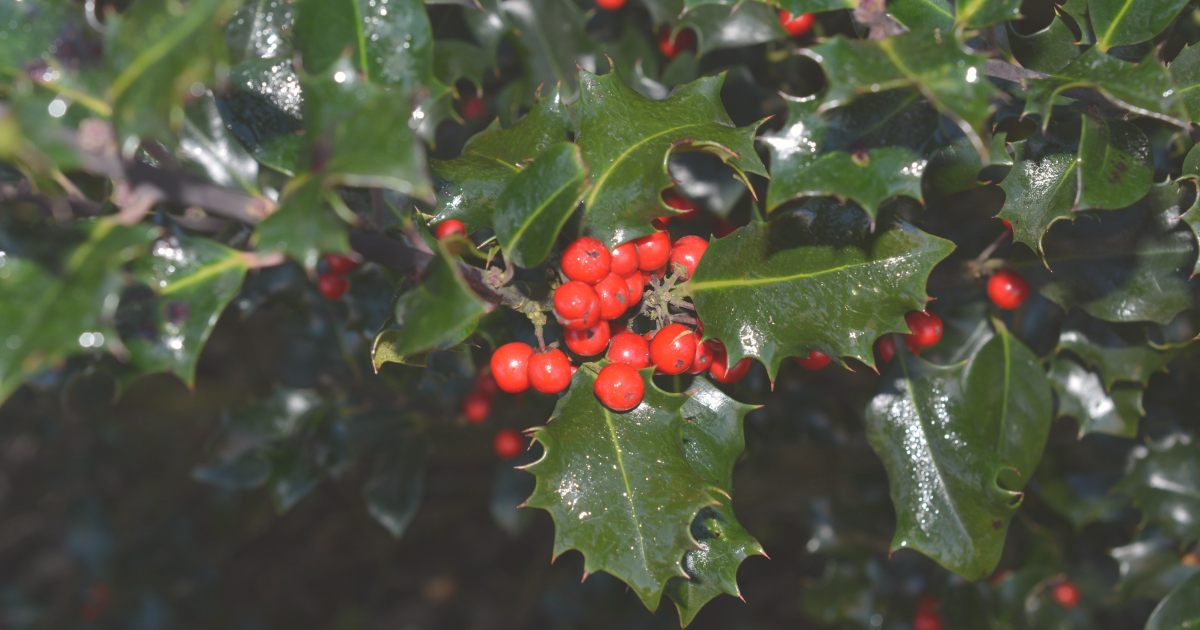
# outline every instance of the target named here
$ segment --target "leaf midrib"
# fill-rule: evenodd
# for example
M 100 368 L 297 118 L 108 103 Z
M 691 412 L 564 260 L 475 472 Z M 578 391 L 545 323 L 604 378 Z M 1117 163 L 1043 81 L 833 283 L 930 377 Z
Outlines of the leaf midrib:
M 582 169 L 575 174 L 556 189 L 553 192 L 546 201 L 538 206 L 533 213 L 527 216 L 526 219 L 515 233 L 509 242 L 508 251 L 516 250 L 522 236 L 535 221 L 562 193 L 581 179 L 586 177 L 586 171 Z
M 238 266 L 246 267 L 246 263 L 241 254 L 234 252 L 223 260 L 203 267 L 196 272 L 169 284 L 158 291 L 160 297 L 176 293 L 191 286 L 205 281 L 214 276 L 222 274 Z
M 613 424 L 611 411 L 605 407 L 603 411 L 607 427 L 614 446 L 618 467 L 621 474 L 626 491 L 626 497 L 629 503 L 631 519 L 633 520 L 640 555 L 644 566 L 648 569 L 648 559 L 645 549 L 644 540 L 634 501 L 634 494 L 630 485 L 623 459 L 619 441 Z
M 692 282 L 688 283 L 689 292 L 693 294 L 698 291 L 725 288 L 731 286 L 753 286 L 789 282 L 802 279 L 815 277 L 857 267 L 864 267 L 882 264 L 901 262 L 915 258 L 916 254 L 911 252 L 904 255 L 849 264 L 813 272 L 766 278 L 718 280 L 698 283 Z M 917 253 L 929 253 L 923 250 Z
M 1109 47 L 1108 42 L 1118 25 L 1120 24 L 1128 10 L 1132 5 L 1135 0 L 1126 0 L 1125 4 L 1110 23 L 1109 27 L 1105 33 L 1104 37 L 1096 45 L 1102 50 L 1108 50 Z
M 589 210 L 594 205 L 596 197 L 598 196 L 610 174 L 617 168 L 619 164 L 635 150 L 641 146 L 659 137 L 685 129 L 695 127 L 699 127 L 715 123 L 701 122 L 703 123 L 692 123 L 664 130 L 646 137 L 630 146 L 616 157 L 605 170 L 589 195 L 587 199 L 586 205 Z

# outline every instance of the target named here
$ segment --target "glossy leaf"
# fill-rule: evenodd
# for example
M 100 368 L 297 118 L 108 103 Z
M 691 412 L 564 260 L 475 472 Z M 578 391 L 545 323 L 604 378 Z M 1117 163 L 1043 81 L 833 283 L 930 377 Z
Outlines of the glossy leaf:
M 1181 564 L 1180 555 L 1174 541 L 1158 539 L 1141 541 L 1113 549 L 1109 554 L 1119 563 L 1120 579 L 1115 589 L 1125 597 L 1136 598 L 1161 599 L 1188 578 L 1200 572 L 1200 567 Z
M 891 549 L 914 548 L 967 579 L 981 579 L 992 572 L 1000 558 L 1008 523 L 1020 504 L 1023 493 L 1003 488 L 1000 483 L 1019 490 L 1040 458 L 1050 424 L 1050 392 L 1041 368 L 1032 353 L 1004 331 L 1000 331 L 970 363 L 938 368 L 899 348 L 881 383 L 881 390 L 867 408 L 868 440 L 886 466 L 899 525 Z M 1011 474 L 1023 466 L 1025 477 Z
M 369 513 L 394 537 L 400 537 L 411 522 L 420 504 L 424 488 L 425 456 L 423 444 L 414 437 L 410 436 L 398 446 L 390 446 L 387 453 L 379 458 L 373 473 L 364 486 L 363 494 Z
M 510 179 L 521 171 L 522 163 L 531 161 L 555 143 L 567 141 L 572 124 L 559 93 L 555 90 L 539 101 L 525 118 L 512 128 L 501 129 L 498 121 L 470 139 L 461 156 L 449 161 L 430 160 L 437 191 L 437 212 L 433 224 L 449 218 L 463 221 L 468 234 L 493 225 L 493 216 L 496 200 Z
M 1133 497 L 1135 506 L 1142 510 L 1144 522 L 1159 526 L 1166 535 L 1178 538 L 1184 547 L 1200 539 L 1200 450 L 1188 435 L 1174 434 L 1161 442 L 1138 447 L 1131 455 L 1130 466 L 1126 475 L 1113 490 Z
M 576 209 L 588 185 L 588 170 L 582 159 L 579 147 L 571 143 L 560 143 L 547 148 L 535 161 L 511 178 L 497 199 L 494 219 L 497 238 L 504 252 L 512 262 L 521 267 L 534 267 L 543 263 L 550 253 L 561 229 Z
M 1179 630 L 1197 626 L 1200 622 L 1200 574 L 1193 576 L 1181 584 L 1165 598 L 1155 608 L 1145 626 L 1145 630 Z
M 349 248 L 347 226 L 328 205 L 328 196 L 335 193 L 325 187 L 319 179 L 306 177 L 292 181 L 295 188 L 285 192 L 279 208 L 255 227 L 254 238 L 260 252 L 280 251 L 286 253 L 309 270 L 314 270 L 324 253 L 345 253 Z
M 1194 147 L 1189 152 L 1184 163 L 1181 180 L 1188 180 L 1193 188 L 1200 187 L 1200 150 Z M 1200 194 L 1186 212 L 1182 214 L 1179 218 L 1189 226 L 1199 245 L 1200 245 Z M 1191 275 L 1193 277 L 1200 272 L 1200 257 L 1198 257 Z
M 1054 460 L 1046 457 L 1039 468 L 1032 487 L 1042 501 L 1061 516 L 1069 521 L 1077 532 L 1092 523 L 1099 521 L 1110 522 L 1119 519 L 1129 504 L 1128 498 L 1110 495 L 1107 491 L 1112 481 L 1105 478 L 1095 479 L 1101 475 L 1076 475 L 1061 477 L 1054 475 Z M 1053 370 L 1050 375 L 1052 387 L 1059 392 L 1054 380 L 1055 376 Z M 1087 492 L 1080 488 L 1085 480 L 1090 482 L 1085 485 L 1091 491 Z M 1060 402 L 1063 395 L 1060 390 L 1059 395 Z
M 1090 49 L 1048 78 L 1027 80 L 1029 90 L 1024 114 L 1035 114 L 1041 117 L 1044 126 L 1050 121 L 1050 107 L 1063 91 L 1074 88 L 1088 88 L 1097 90 L 1110 100 L 1124 108 L 1137 114 L 1154 118 L 1183 127 L 1187 126 L 1190 119 L 1187 108 L 1171 75 L 1152 53 L 1139 63 L 1130 63 L 1106 54 L 1097 46 Z
M 339 63 L 347 46 L 352 47 L 350 68 L 342 68 L 346 72 L 361 77 L 361 81 L 383 85 L 397 86 L 409 94 L 423 86 L 432 86 L 434 45 L 431 27 L 423 3 L 419 0 L 391 0 L 387 2 L 364 0 L 297 0 L 295 7 L 295 40 L 303 55 L 305 69 L 311 74 L 324 74 Z
M 251 0 L 240 7 L 230 19 L 225 29 L 225 37 L 232 63 L 236 64 L 263 59 L 286 59 L 291 57 L 293 52 L 291 37 L 294 26 L 296 12 L 293 4 L 284 0 Z
M 1006 25 L 1008 39 L 1012 53 L 1022 66 L 1031 70 L 1053 75 L 1082 54 L 1082 49 L 1078 46 L 1074 33 L 1061 17 L 1056 15 L 1048 26 L 1041 30 L 1027 35 L 1018 32 L 1012 22 Z
M 984 140 L 987 120 L 994 109 L 992 102 L 1000 93 L 985 77 L 983 66 L 985 57 L 964 52 L 952 35 L 944 34 L 940 41 L 920 32 L 912 32 L 882 40 L 852 41 L 839 36 L 800 52 L 822 64 L 828 81 L 821 111 L 845 105 L 865 94 L 905 87 L 915 88 L 936 108 L 956 123 L 982 157 L 987 155 L 987 146 Z
M 579 67 L 593 72 L 607 66 L 599 45 L 586 31 L 586 19 L 575 3 L 556 0 L 506 0 L 500 4 L 504 22 L 510 35 L 509 41 L 515 43 L 520 52 L 524 81 L 524 100 L 529 103 L 538 89 L 549 90 L 557 86 L 566 102 L 574 102 L 579 94 L 580 80 L 577 75 Z
M 1075 205 L 1077 209 L 1118 209 L 1133 204 L 1148 192 L 1153 178 L 1153 166 L 1150 154 L 1150 144 L 1145 135 L 1134 125 L 1118 120 L 1106 120 L 1085 116 L 1082 124 L 1079 152 L 1079 192 Z
M 23 379 L 70 354 L 119 347 L 119 338 L 111 320 L 122 286 L 119 270 L 122 265 L 144 253 L 157 234 L 157 229 L 144 226 L 124 227 L 109 217 L 85 225 L 86 238 L 66 255 L 59 273 L 53 273 L 33 260 L 0 254 L 0 330 L 4 339 L 0 349 L 0 401 L 7 399 L 21 384 Z
M 684 450 L 692 469 L 714 485 L 731 494 L 733 490 L 733 466 L 746 448 L 743 432 L 744 416 L 756 407 L 741 403 L 728 396 L 705 378 L 695 378 L 689 389 L 690 396 L 682 409 L 683 416 L 689 420 L 683 430 Z
M 1058 349 L 1069 351 L 1081 359 L 1088 368 L 1098 370 L 1103 377 L 1105 389 L 1111 389 L 1117 381 L 1135 382 L 1145 387 L 1153 373 L 1164 371 L 1166 367 L 1181 351 L 1182 347 L 1159 347 L 1151 344 L 1146 326 L 1137 324 L 1116 324 L 1104 322 L 1075 311 L 1068 318 L 1059 334 Z
M 1096 46 L 1099 50 L 1106 51 L 1113 47 L 1131 45 L 1149 40 L 1165 30 L 1188 3 L 1184 0 L 1088 0 L 1088 13 L 1097 38 Z
M 673 30 L 678 31 L 688 27 L 696 33 L 698 53 L 703 56 L 716 49 L 750 46 L 788 37 L 780 22 L 777 9 L 760 2 L 746 2 L 736 5 L 708 4 L 690 10 L 682 16 Z
M 887 9 L 899 22 L 913 30 L 931 33 L 936 29 L 940 29 L 944 33 L 949 33 L 954 30 L 955 20 L 955 8 L 952 0 L 894 0 L 887 5 Z
M 464 41 L 458 40 L 437 40 L 435 44 L 433 72 L 435 77 L 445 85 L 452 86 L 460 79 L 468 79 L 478 88 L 482 89 L 485 73 L 489 70 L 495 68 L 497 63 L 494 53 Z
M 957 24 L 969 28 L 982 28 L 1006 21 L 1019 19 L 1020 15 L 1021 0 L 956 0 Z
M 549 511 L 555 523 L 554 557 L 571 548 L 583 553 L 585 572 L 605 571 L 626 582 L 650 610 L 656 610 L 668 579 L 687 576 L 681 564 L 685 552 L 701 549 L 690 533 L 690 525 L 700 510 L 726 500 L 724 493 L 692 471 L 683 451 L 682 431 L 686 422 L 681 412 L 686 396 L 663 393 L 653 383 L 650 368 L 642 370 L 646 396 L 636 409 L 618 414 L 601 404 L 592 392 L 598 367 L 591 363 L 578 369 L 565 396 L 560 398 L 550 424 L 530 429 L 533 436 L 545 449 L 543 457 L 525 468 L 537 477 L 537 488 L 525 504 Z
M 179 146 L 180 157 L 200 166 L 211 181 L 229 188 L 237 188 L 252 194 L 257 194 L 258 165 L 253 156 L 248 153 L 228 129 L 213 95 L 206 95 L 188 109 Z
M 653 232 L 650 222 L 656 217 L 676 213 L 662 201 L 661 192 L 673 184 L 667 169 L 668 159 L 673 151 L 703 151 L 722 159 L 745 182 L 745 172 L 767 175 L 753 145 L 754 127 L 736 128 L 724 110 L 720 96 L 724 75 L 701 79 L 675 89 L 666 100 L 656 101 L 644 97 L 625 85 L 615 73 L 599 76 L 584 71 L 581 75 L 582 90 L 577 112 L 579 132 L 577 141 L 592 173 L 592 188 L 585 198 L 584 230 L 611 247 Z
M 1074 417 L 1079 425 L 1081 437 L 1090 433 L 1101 433 L 1126 437 L 1136 437 L 1139 420 L 1144 414 L 1142 406 L 1142 389 L 1134 387 L 1118 387 L 1109 391 L 1102 382 L 1100 376 L 1072 359 L 1060 356 L 1053 360 L 1049 374 L 1050 380 L 1058 397 L 1058 415 Z
M 788 356 L 805 356 L 813 349 L 833 357 L 852 357 L 874 366 L 872 342 L 882 334 L 909 330 L 902 317 L 910 310 L 921 310 L 926 301 L 925 282 L 932 268 L 954 249 L 951 243 L 925 233 L 897 219 L 879 223 L 872 235 L 868 219 L 859 209 L 824 198 L 810 201 L 803 207 L 769 223 L 754 222 L 721 239 L 712 240 L 687 287 L 708 336 L 723 340 L 732 363 L 748 356 L 762 360 L 773 380 L 781 361 Z
M 1169 70 L 1177 86 L 1193 122 L 1200 121 L 1200 46 L 1193 45 L 1184 47 L 1169 65 Z
M 217 105 L 230 133 L 239 140 L 259 163 L 291 176 L 303 170 L 300 157 L 304 147 L 302 115 L 303 98 L 299 80 L 289 60 L 270 59 L 245 63 L 233 68 L 231 72 L 232 91 L 216 97 Z

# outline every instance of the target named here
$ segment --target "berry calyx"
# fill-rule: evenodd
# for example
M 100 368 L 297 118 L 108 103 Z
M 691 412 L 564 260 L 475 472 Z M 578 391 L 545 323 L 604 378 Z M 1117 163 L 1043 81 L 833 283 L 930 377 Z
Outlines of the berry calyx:
M 534 390 L 544 394 L 556 394 L 565 390 L 569 386 L 571 377 L 571 362 L 565 353 L 555 347 L 544 352 L 536 352 L 528 359 L 528 371 L 529 381 Z
M 615 11 L 621 8 L 626 4 L 626 0 L 596 0 L 596 4 L 602 9 L 609 11 Z
M 639 334 L 628 332 L 622 332 L 612 337 L 607 357 L 610 362 L 628 365 L 636 369 L 650 367 L 650 353 L 648 341 Z
M 1074 608 L 1080 603 L 1080 592 L 1078 586 L 1074 583 L 1070 581 L 1063 581 L 1053 587 L 1052 594 L 1053 599 L 1062 606 L 1069 609 Z
M 680 279 L 685 281 L 693 274 L 708 245 L 707 241 L 701 237 L 688 235 L 676 240 L 672 248 L 669 258 L 670 266 L 680 265 L 684 268 L 684 272 Z
M 911 311 L 905 315 L 905 321 L 912 333 L 911 337 L 918 348 L 930 347 L 936 344 L 943 335 L 943 323 L 939 316 L 925 311 Z
M 714 356 L 709 371 L 713 378 L 724 384 L 729 384 L 739 381 L 744 378 L 751 368 L 751 361 L 749 357 L 744 358 L 732 367 L 728 367 L 728 358 L 724 345 L 710 340 L 705 343 L 714 343 Z
M 709 370 L 715 357 L 715 353 L 710 343 L 697 343 L 695 355 L 691 366 L 687 371 L 688 374 L 694 375 L 701 374 Z
M 692 48 L 695 44 L 695 36 L 688 28 L 680 31 L 672 38 L 670 30 L 665 30 L 661 31 L 658 43 L 660 51 L 669 59 L 673 59 L 685 50 Z
M 331 272 L 340 276 L 346 275 L 357 269 L 360 263 L 352 258 L 343 255 L 333 254 L 326 254 L 325 261 Z
M 463 411 L 467 418 L 473 423 L 482 423 L 489 417 L 492 410 L 493 403 L 492 398 L 481 391 L 476 390 L 469 393 L 463 400 Z
M 517 431 L 510 429 L 505 429 L 496 433 L 493 442 L 494 452 L 503 459 L 511 459 L 518 456 L 526 447 L 525 440 Z
M 529 389 L 530 385 L 528 364 L 533 351 L 529 345 L 521 342 L 514 342 L 503 345 L 493 353 L 490 362 L 491 372 L 499 388 L 508 393 L 518 393 Z
M 437 224 L 434 229 L 434 235 L 437 240 L 441 241 L 446 239 L 455 234 L 462 235 L 466 235 L 465 226 L 461 221 L 454 219 L 447 219 Z
M 644 397 L 645 386 L 640 373 L 632 366 L 619 363 L 613 363 L 602 368 L 597 377 L 594 386 L 594 393 L 602 404 L 615 411 L 621 412 L 630 410 L 638 406 Z
M 346 294 L 350 285 L 346 279 L 334 273 L 326 273 L 319 276 L 317 284 L 317 287 L 322 296 L 329 300 L 334 301 L 339 299 Z
M 944 625 L 941 615 L 935 611 L 931 610 L 918 610 L 913 619 L 913 630 L 942 630 Z
M 626 277 L 637 271 L 639 261 L 637 245 L 633 242 L 627 242 L 613 249 L 610 256 L 611 262 L 611 267 L 610 271 L 622 277 Z
M 601 320 L 610 320 L 621 316 L 629 306 L 629 290 L 625 279 L 611 272 L 607 277 L 595 284 L 593 288 L 597 295 L 599 300 Z
M 696 337 L 694 332 L 681 324 L 670 324 L 659 331 L 650 344 L 650 361 L 663 373 L 669 375 L 680 374 L 687 370 L 691 365 L 696 355 Z
M 1002 269 L 994 274 L 989 280 L 987 286 L 988 295 L 999 308 L 1006 310 L 1012 310 L 1017 308 L 1027 300 L 1031 293 L 1030 285 L 1019 272 L 1011 269 Z
M 556 319 L 566 328 L 580 330 L 584 330 L 593 326 L 600 320 L 600 305 L 599 298 L 592 286 L 584 282 L 578 281 L 570 281 L 559 286 L 555 291 L 553 300 Z
M 577 330 L 567 329 L 564 333 L 564 339 L 568 348 L 573 352 L 582 356 L 588 357 L 600 354 L 608 347 L 610 339 L 609 322 L 601 321 L 594 326 L 585 330 Z
M 815 21 L 815 15 L 812 13 L 805 13 L 795 17 L 789 12 L 785 10 L 780 10 L 779 15 L 779 19 L 781 24 L 791 37 L 797 37 L 802 36 L 810 31 Z
M 807 358 L 795 357 L 796 363 L 808 370 L 820 370 L 826 367 L 832 362 L 832 358 L 818 351 L 810 351 Z
M 568 279 L 594 284 L 602 280 L 609 275 L 611 267 L 611 257 L 610 253 L 603 243 L 593 238 L 584 236 L 577 239 L 564 250 L 561 261 L 561 268 Z
M 639 269 L 648 272 L 656 270 L 662 267 L 668 262 L 672 250 L 669 234 L 663 231 L 658 231 L 653 234 L 634 240 L 638 250 L 639 260 Z

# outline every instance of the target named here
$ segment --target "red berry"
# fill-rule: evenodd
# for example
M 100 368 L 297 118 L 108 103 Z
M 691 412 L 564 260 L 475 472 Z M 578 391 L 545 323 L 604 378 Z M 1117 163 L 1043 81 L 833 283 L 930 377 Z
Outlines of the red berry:
M 664 266 L 668 261 L 672 250 L 669 234 L 663 231 L 658 231 L 653 234 L 639 238 L 634 241 L 637 246 L 639 258 L 639 269 L 643 271 L 652 271 Z
M 611 272 L 607 277 L 595 284 L 593 288 L 599 299 L 601 320 L 609 320 L 614 319 L 622 315 L 630 305 L 629 298 L 629 290 L 625 279 Z
M 924 311 L 913 311 L 906 314 L 905 319 L 917 347 L 921 348 L 933 346 L 939 341 L 943 333 L 943 324 L 941 319 L 935 314 Z
M 638 252 L 636 244 L 631 241 L 618 246 L 611 251 L 611 272 L 623 277 L 628 276 L 638 270 Z
M 933 597 L 923 597 L 918 601 L 917 608 L 917 612 L 933 612 L 937 610 L 939 603 L 937 599 Z
M 648 342 L 652 341 L 656 335 L 658 331 L 651 330 L 653 331 L 649 331 L 642 336 Z
M 637 304 L 642 298 L 644 291 L 644 287 L 646 283 L 644 275 L 640 271 L 636 271 L 625 277 L 625 280 L 628 292 L 628 297 L 629 305 Z
M 1080 591 L 1076 584 L 1070 581 L 1064 581 L 1053 587 L 1052 594 L 1055 601 L 1065 608 L 1074 608 L 1080 603 Z
M 465 226 L 461 221 L 454 219 L 448 219 L 439 223 L 435 226 L 434 233 L 435 237 L 440 241 L 456 234 L 461 235 L 466 235 Z
M 712 340 L 705 343 L 714 343 L 714 355 L 709 372 L 719 383 L 730 384 L 739 381 L 746 376 L 751 366 L 750 358 L 744 358 L 731 368 L 728 367 L 728 358 L 724 345 Z
M 489 417 L 493 406 L 492 398 L 481 391 L 476 390 L 467 394 L 463 401 L 463 412 L 472 423 L 482 423 Z
M 685 271 L 680 279 L 685 281 L 693 274 L 708 245 L 708 241 L 698 236 L 685 236 L 675 241 L 669 259 L 672 269 L 676 265 L 682 265 Z
M 493 443 L 494 450 L 499 457 L 506 459 L 511 459 L 519 455 L 526 447 L 525 439 L 517 431 L 510 429 L 505 429 L 496 433 Z
M 602 9 L 610 11 L 615 11 L 625 6 L 626 0 L 596 0 L 596 4 Z
M 988 281 L 987 290 L 990 298 L 1000 309 L 1014 310 L 1027 300 L 1031 293 L 1030 285 L 1019 272 L 1011 269 L 1002 269 L 994 274 Z
M 348 291 L 350 284 L 346 279 L 334 273 L 326 273 L 319 276 L 317 286 L 320 293 L 328 300 L 338 300 Z
M 612 337 L 611 343 L 607 355 L 608 360 L 613 363 L 627 364 L 636 369 L 650 367 L 650 353 L 648 341 L 641 336 L 630 332 L 623 332 Z
M 347 256 L 334 254 L 326 254 L 325 260 L 331 272 L 338 275 L 346 275 L 357 269 L 360 263 L 353 259 Z
M 529 359 L 528 364 L 529 380 L 532 387 L 537 391 L 544 394 L 556 394 L 565 390 L 569 386 L 571 378 L 571 362 L 565 353 L 555 347 L 543 352 L 535 352 Z
M 919 355 L 921 347 L 919 346 L 915 335 L 908 334 L 910 335 L 903 335 L 904 342 L 909 352 L 915 355 Z
M 487 107 L 485 102 L 477 96 L 472 96 L 464 100 L 461 107 L 461 111 L 464 118 L 468 120 L 472 120 L 480 118 L 486 113 Z
M 685 29 L 676 34 L 672 42 L 670 29 L 661 31 L 658 42 L 660 50 L 667 58 L 672 59 L 679 55 L 682 51 L 692 48 L 695 44 L 695 36 L 690 30 Z
M 694 332 L 681 324 L 670 324 L 659 331 L 650 344 L 650 355 L 651 363 L 657 367 L 662 373 L 670 375 L 683 373 L 690 367 L 696 355 L 696 346 L 697 340 Z
M 641 374 L 632 366 L 619 363 L 611 363 L 600 370 L 594 385 L 594 392 L 601 403 L 615 411 L 621 412 L 630 410 L 638 406 L 643 399 L 645 386 Z
M 592 327 L 585 330 L 577 330 L 567 329 L 564 333 L 564 337 L 567 347 L 573 352 L 582 356 L 588 357 L 600 354 L 607 348 L 610 340 L 610 330 L 608 322 L 602 320 Z
M 942 630 L 943 626 L 943 620 L 940 614 L 934 611 L 918 611 L 914 617 L 913 626 L 913 630 Z
M 736 224 L 725 220 L 720 220 L 714 232 L 714 234 L 718 239 L 727 236 L 740 227 Z
M 815 15 L 812 13 L 805 13 L 793 18 L 791 13 L 782 9 L 779 13 L 779 19 L 784 28 L 791 37 L 798 37 L 804 35 L 811 29 L 815 21 Z
M 508 393 L 517 393 L 529 389 L 530 385 L 528 364 L 533 350 L 527 343 L 513 342 L 504 345 L 497 349 L 493 354 L 490 361 L 491 372 L 499 388 Z
M 495 379 L 490 371 L 481 371 L 477 376 L 474 383 L 473 389 L 480 392 L 489 397 L 493 397 L 499 392 L 499 388 Z
M 680 214 L 676 215 L 668 215 L 660 218 L 664 225 L 672 219 L 684 220 L 688 220 L 693 218 L 699 214 L 699 208 L 695 202 L 681 195 L 673 187 L 664 192 L 663 197 L 665 204 L 674 209 L 684 211 Z
M 594 284 L 600 281 L 609 275 L 611 267 L 611 254 L 602 242 L 586 236 L 577 239 L 564 250 L 561 262 L 561 267 L 564 273 L 569 279 Z
M 1011 232 L 1013 231 L 1013 227 L 1011 223 L 1011 222 L 1006 219 L 1001 219 L 1001 220 L 1008 231 Z
M 715 357 L 715 353 L 710 343 L 696 343 L 696 352 L 691 366 L 686 372 L 693 375 L 701 374 L 707 371 L 711 366 Z
M 580 281 L 570 281 L 558 287 L 555 291 L 553 299 L 556 317 L 560 324 L 569 329 L 583 330 L 594 326 L 600 319 L 601 310 L 599 298 L 591 285 Z
M 807 358 L 796 357 L 795 359 L 798 364 L 809 370 L 821 370 L 830 364 L 832 360 L 829 356 L 817 351 L 810 351 Z
M 888 334 L 882 337 L 879 342 L 879 349 L 881 357 L 885 363 L 890 363 L 890 362 L 894 356 L 896 348 L 893 335 Z

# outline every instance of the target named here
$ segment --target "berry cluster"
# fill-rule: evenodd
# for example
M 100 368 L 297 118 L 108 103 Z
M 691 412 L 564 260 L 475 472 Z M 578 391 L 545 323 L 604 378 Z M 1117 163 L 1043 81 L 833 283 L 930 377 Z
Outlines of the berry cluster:
M 322 296 L 331 301 L 341 299 L 349 289 L 350 283 L 345 277 L 359 267 L 360 263 L 354 259 L 347 256 L 334 254 L 326 254 L 325 261 L 328 271 L 318 277 L 317 287 Z
M 918 354 L 922 348 L 933 346 L 941 339 L 944 329 L 942 320 L 935 314 L 924 311 L 911 311 L 904 318 L 912 334 L 903 335 L 905 344 L 911 353 Z M 879 340 L 879 350 L 884 362 L 890 362 L 895 354 L 895 340 L 893 335 L 886 335 Z
M 494 406 L 494 400 L 500 389 L 496 380 L 489 371 L 483 371 L 478 374 L 471 390 L 464 399 L 462 409 L 467 418 L 473 423 L 481 423 L 487 420 L 491 413 Z M 511 429 L 504 429 L 497 432 L 493 440 L 493 448 L 497 455 L 505 459 L 511 459 L 517 456 L 526 446 L 526 440 L 520 433 Z

